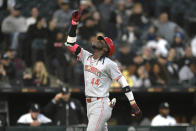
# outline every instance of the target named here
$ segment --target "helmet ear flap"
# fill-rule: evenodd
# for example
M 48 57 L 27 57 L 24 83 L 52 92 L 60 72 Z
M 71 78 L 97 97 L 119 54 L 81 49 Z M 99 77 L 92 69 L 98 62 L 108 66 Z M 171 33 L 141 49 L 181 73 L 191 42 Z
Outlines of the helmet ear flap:
M 112 56 L 113 55 L 115 51 L 115 47 L 113 41 L 108 37 L 104 37 L 104 39 L 107 45 L 109 50 L 107 56 Z

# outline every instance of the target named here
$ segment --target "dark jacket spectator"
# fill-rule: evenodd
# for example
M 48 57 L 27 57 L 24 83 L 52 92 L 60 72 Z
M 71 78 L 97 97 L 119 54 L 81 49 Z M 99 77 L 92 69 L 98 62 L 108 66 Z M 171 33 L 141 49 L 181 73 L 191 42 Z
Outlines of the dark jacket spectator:
M 156 31 L 157 33 L 157 28 L 154 26 L 150 26 L 147 33 L 143 35 L 145 36 L 143 36 L 145 40 L 146 41 L 156 40 L 156 35 L 157 37 Z
M 153 64 L 151 68 L 150 75 L 149 74 L 151 82 L 153 86 L 166 85 L 167 81 L 163 72 L 161 68 L 160 64 L 157 63 Z
M 178 72 L 179 68 L 178 70 L 178 64 L 177 64 L 175 59 L 176 57 L 176 52 L 174 48 L 171 48 L 168 53 L 167 62 L 167 64 L 166 64 L 169 75 L 171 79 L 170 84 L 177 84 L 178 82 Z
M 45 44 L 44 44 L 46 41 L 47 33 L 47 29 L 45 28 L 46 24 L 45 18 L 41 17 L 38 17 L 36 24 L 30 26 L 26 34 L 25 33 L 25 38 L 23 44 L 23 57 L 28 67 L 32 65 L 33 64 L 32 61 L 35 62 L 37 58 L 34 57 L 38 57 L 42 57 L 42 55 L 37 56 L 35 53 L 32 55 L 30 55 L 34 52 L 31 50 L 32 48 L 35 49 L 44 48 Z M 40 59 L 42 58 L 38 58 Z
M 131 65 L 133 63 L 133 59 L 132 59 L 135 55 L 131 50 L 131 49 L 130 45 L 126 44 L 122 44 L 120 48 L 118 56 L 118 60 L 122 65 L 123 66 L 127 67 Z
M 90 38 L 90 37 L 95 35 L 96 33 L 96 28 L 95 23 L 93 19 L 93 18 L 90 17 L 88 18 L 84 21 L 84 25 L 83 26 L 79 28 L 79 34 L 81 37 L 83 39 L 88 41 Z
M 144 26 L 144 25 L 148 23 L 148 19 L 144 16 L 143 11 L 142 5 L 140 3 L 136 3 L 133 8 L 133 11 L 129 18 L 128 23 L 128 25 L 132 25 L 139 28 L 143 28 Z
M 116 13 L 113 11 L 112 11 L 110 15 L 108 26 L 106 31 L 106 35 L 109 37 L 114 41 L 118 40 L 120 37 L 120 35 L 122 31 L 122 20 L 121 16 Z
M 183 40 L 184 40 L 183 37 L 184 36 L 180 33 L 178 33 L 174 36 L 174 40 L 172 44 L 171 43 L 171 47 L 175 49 L 176 51 L 176 59 L 178 59 L 178 60 L 182 58 L 184 55 L 184 50 L 186 45 L 185 44 Z
M 6 75 L 8 79 L 10 84 L 13 85 L 17 84 L 16 83 L 16 69 L 13 61 L 9 58 L 8 54 L 5 53 L 2 57 L 2 59 L 0 61 L 2 65 L 1 66 L 1 76 L 5 77 Z
M 49 104 L 45 106 L 44 110 L 45 114 L 46 114 L 52 118 L 54 124 L 60 126 L 67 126 L 72 125 L 83 124 L 85 121 L 85 114 L 84 109 L 80 102 L 78 100 L 70 98 L 71 94 L 68 88 L 63 87 L 61 93 L 58 93 L 51 102 L 47 103 Z

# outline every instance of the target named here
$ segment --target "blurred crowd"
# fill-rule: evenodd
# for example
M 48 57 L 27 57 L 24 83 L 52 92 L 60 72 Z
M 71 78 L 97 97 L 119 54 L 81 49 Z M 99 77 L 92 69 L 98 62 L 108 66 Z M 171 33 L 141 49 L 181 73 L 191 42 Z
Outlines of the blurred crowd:
M 117 61 L 122 72 L 134 87 L 151 87 L 172 85 L 189 86 L 196 86 L 196 38 L 194 32 L 187 32 L 188 28 L 187 29 L 181 19 L 176 18 L 174 13 L 172 13 L 172 8 L 168 8 L 173 5 L 166 5 L 160 2 L 164 0 L 150 0 L 146 1 L 142 0 L 79 0 L 75 1 L 69 0 L 60 0 L 52 1 L 42 0 L 33 4 L 32 1 L 22 0 L 0 0 L 0 60 L 0 85 L 5 86 L 19 85 L 30 86 L 49 86 L 61 83 L 67 83 L 75 85 L 79 85 L 83 84 L 83 69 L 81 64 L 77 62 L 76 58 L 72 56 L 68 50 L 63 46 L 71 23 L 71 12 L 81 6 L 82 10 L 82 15 L 80 21 L 77 40 L 81 47 L 91 51 L 91 44 L 98 35 L 110 36 L 115 43 L 116 49 L 115 55 L 111 59 Z M 23 2 L 28 3 L 24 6 Z M 43 8 L 47 9 L 46 12 Z

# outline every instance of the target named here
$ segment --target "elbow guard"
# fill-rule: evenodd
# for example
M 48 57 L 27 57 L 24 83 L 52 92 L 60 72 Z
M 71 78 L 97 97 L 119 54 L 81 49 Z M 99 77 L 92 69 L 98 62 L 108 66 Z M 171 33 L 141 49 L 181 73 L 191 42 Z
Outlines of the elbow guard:
M 127 87 L 122 88 L 122 92 L 125 93 L 125 94 L 129 101 L 133 101 L 134 99 L 134 98 L 131 88 L 129 86 L 125 86 Z
M 122 90 L 123 93 L 127 93 L 131 91 L 131 90 L 130 86 L 125 86 L 127 87 L 123 87 Z

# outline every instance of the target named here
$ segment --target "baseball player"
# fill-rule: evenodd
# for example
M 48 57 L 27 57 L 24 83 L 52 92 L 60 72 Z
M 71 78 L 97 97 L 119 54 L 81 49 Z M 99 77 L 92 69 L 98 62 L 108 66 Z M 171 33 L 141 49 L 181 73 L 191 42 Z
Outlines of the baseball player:
M 98 36 L 96 41 L 92 42 L 93 55 L 84 49 L 79 46 L 76 42 L 76 31 L 79 21 L 81 13 L 81 9 L 78 10 L 74 11 L 72 14 L 72 25 L 65 45 L 73 54 L 77 56 L 77 59 L 83 63 L 84 67 L 85 90 L 86 101 L 87 105 L 87 112 L 88 122 L 87 131 L 107 131 L 107 122 L 111 116 L 112 112 L 112 107 L 110 106 L 109 93 L 109 89 L 113 80 L 115 80 L 119 82 L 122 88 L 122 90 L 125 94 L 130 102 L 132 110 L 132 116 L 140 120 L 142 113 L 136 103 L 132 92 L 126 80 L 122 75 L 116 63 L 108 58 L 108 57 L 113 55 L 115 49 L 113 41 L 107 37 Z

